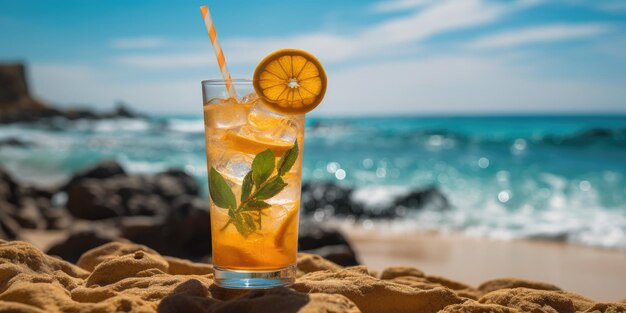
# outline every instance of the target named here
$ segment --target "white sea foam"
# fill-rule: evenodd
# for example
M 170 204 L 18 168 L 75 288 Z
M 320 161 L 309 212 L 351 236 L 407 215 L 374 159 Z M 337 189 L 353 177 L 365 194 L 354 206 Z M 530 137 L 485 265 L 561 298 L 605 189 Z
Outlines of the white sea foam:
M 168 119 L 168 128 L 174 131 L 186 133 L 200 133 L 204 132 L 204 122 L 201 120 L 192 120 L 172 119 Z

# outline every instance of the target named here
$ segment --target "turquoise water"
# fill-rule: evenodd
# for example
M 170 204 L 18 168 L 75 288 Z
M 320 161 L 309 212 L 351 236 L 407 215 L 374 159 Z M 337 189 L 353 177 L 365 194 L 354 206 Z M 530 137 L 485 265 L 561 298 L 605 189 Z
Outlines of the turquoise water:
M 436 186 L 447 196 L 454 208 L 448 212 L 415 212 L 406 216 L 402 225 L 431 229 L 456 230 L 472 235 L 506 238 L 529 237 L 549 237 L 597 246 L 626 248 L 626 116 L 495 116 L 491 117 L 400 117 L 378 118 L 308 118 L 306 131 L 303 174 L 305 180 L 325 180 L 368 189 L 357 200 L 375 205 L 391 195 L 413 188 Z M 61 182 L 77 169 L 107 158 L 115 158 L 131 172 L 152 173 L 174 166 L 184 168 L 206 186 L 206 169 L 202 118 L 188 117 L 159 117 L 148 120 L 121 120 L 64 122 L 60 120 L 48 123 L 0 126 L 0 139 L 14 137 L 33 144 L 30 148 L 0 147 L 0 163 L 23 180 L 39 184 L 52 184 Z

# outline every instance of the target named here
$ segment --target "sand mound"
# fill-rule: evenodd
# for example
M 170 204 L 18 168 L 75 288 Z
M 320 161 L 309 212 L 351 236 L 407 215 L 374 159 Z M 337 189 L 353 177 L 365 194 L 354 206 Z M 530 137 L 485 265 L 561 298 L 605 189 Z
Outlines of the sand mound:
M 476 288 L 446 278 L 428 275 L 416 268 L 396 267 L 385 269 L 378 277 L 362 266 L 344 268 L 317 255 L 301 254 L 298 260 L 298 279 L 292 287 L 258 291 L 243 291 L 223 289 L 213 285 L 212 266 L 170 257 L 164 257 L 147 247 L 126 242 L 112 242 L 86 252 L 75 265 L 47 255 L 25 242 L 0 240 L 0 312 L 35 313 L 51 312 L 96 313 L 122 312 L 251 313 L 271 312 L 282 313 L 340 313 L 463 312 L 472 313 L 557 312 L 561 313 L 586 312 L 603 313 L 626 312 L 626 303 L 599 303 L 549 284 L 519 279 L 501 279 L 488 281 Z

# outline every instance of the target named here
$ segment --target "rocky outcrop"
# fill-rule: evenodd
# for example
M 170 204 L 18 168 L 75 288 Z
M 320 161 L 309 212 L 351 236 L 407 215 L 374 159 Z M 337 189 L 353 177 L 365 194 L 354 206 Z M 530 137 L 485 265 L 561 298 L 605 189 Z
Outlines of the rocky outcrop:
M 49 312 L 151 312 L 221 313 L 225 312 L 324 313 L 352 313 L 387 312 L 402 313 L 425 312 L 460 313 L 493 313 L 550 312 L 569 313 L 580 312 L 609 313 L 626 311 L 626 304 L 597 302 L 571 292 L 517 287 L 512 286 L 524 285 L 545 288 L 551 284 L 514 279 L 500 279 L 482 284 L 494 290 L 486 292 L 446 278 L 437 278 L 414 268 L 398 267 L 384 269 L 380 278 L 373 276 L 365 266 L 345 268 L 315 255 L 300 254 L 297 263 L 298 277 L 292 287 L 252 291 L 241 291 L 222 289 L 214 284 L 211 264 L 191 262 L 171 257 L 164 257 L 154 250 L 145 246 L 122 241 L 116 241 L 91 249 L 82 255 L 76 265 L 47 255 L 25 242 L 0 240 L 0 312 L 36 313 Z M 457 289 L 462 286 L 479 292 L 477 301 L 459 294 Z M 421 279 L 421 284 L 414 283 Z
M 141 116 L 129 109 L 127 105 L 121 102 L 117 104 L 117 108 L 111 112 L 103 113 L 99 113 L 89 109 L 83 108 L 62 109 L 55 108 L 33 97 L 29 89 L 25 66 L 22 64 L 0 64 L 0 124 L 6 123 L 25 122 L 34 122 L 52 118 L 63 118 L 68 120 L 87 119 L 124 118 L 136 118 Z

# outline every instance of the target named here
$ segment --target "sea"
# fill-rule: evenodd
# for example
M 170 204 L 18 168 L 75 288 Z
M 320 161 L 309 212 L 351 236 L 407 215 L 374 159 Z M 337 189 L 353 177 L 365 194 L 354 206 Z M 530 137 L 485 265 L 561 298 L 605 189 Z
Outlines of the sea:
M 386 203 L 393 197 L 411 190 L 434 187 L 441 191 L 451 203 L 451 209 L 444 211 L 423 210 L 411 212 L 391 223 L 396 227 L 457 232 L 470 236 L 504 239 L 525 238 L 541 238 L 614 249 L 626 249 L 626 115 L 517 116 L 413 117 L 307 118 L 306 126 L 303 175 L 304 181 L 325 181 L 358 188 L 357 200 L 373 206 Z M 132 173 L 155 173 L 171 167 L 179 167 L 193 175 L 206 192 L 207 176 L 202 116 L 155 116 L 143 119 L 115 119 L 95 121 L 50 120 L 42 123 L 0 125 L 0 143 L 9 138 L 21 140 L 25 145 L 0 145 L 0 163 L 21 181 L 44 186 L 62 183 L 77 170 L 105 159 L 115 159 Z M 357 222 L 367 226 L 380 221 L 365 220 Z

